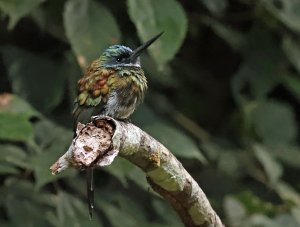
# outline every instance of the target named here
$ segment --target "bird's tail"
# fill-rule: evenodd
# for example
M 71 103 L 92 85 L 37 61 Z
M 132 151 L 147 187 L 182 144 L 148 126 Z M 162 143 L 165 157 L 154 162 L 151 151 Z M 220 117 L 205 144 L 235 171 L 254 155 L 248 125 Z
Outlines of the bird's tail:
M 96 113 L 95 110 L 98 110 L 94 107 L 84 107 L 77 104 L 79 103 L 75 103 L 75 107 L 73 113 L 72 112 L 74 122 L 73 126 L 74 134 L 74 139 L 76 136 L 76 130 L 78 122 L 84 123 L 85 124 L 89 121 L 91 116 L 92 116 Z M 87 180 L 86 185 L 87 183 L 87 193 L 88 203 L 89 213 L 90 219 L 92 219 L 94 206 L 94 177 L 93 175 L 94 171 L 94 167 L 90 166 L 86 168 Z
M 94 167 L 89 167 L 86 169 L 87 177 L 87 191 L 88 203 L 89 213 L 90 219 L 92 219 L 94 206 L 94 175 L 93 177 L 94 171 Z
M 92 219 L 94 206 L 94 173 L 94 167 L 87 167 L 86 170 L 86 174 L 87 174 L 86 178 L 87 182 L 86 181 L 87 187 L 87 195 L 88 201 L 89 215 L 90 219 Z M 74 133 L 74 138 L 76 137 L 76 133 Z

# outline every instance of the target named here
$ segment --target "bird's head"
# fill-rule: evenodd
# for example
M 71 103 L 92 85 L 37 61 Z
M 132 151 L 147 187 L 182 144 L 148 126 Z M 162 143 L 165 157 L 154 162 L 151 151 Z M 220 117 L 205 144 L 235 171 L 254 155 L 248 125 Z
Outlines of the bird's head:
M 162 32 L 146 42 L 134 50 L 133 50 L 128 47 L 121 45 L 113 45 L 106 49 L 100 57 L 100 61 L 102 66 L 107 67 L 131 67 L 129 66 L 141 67 L 140 63 L 140 59 L 139 57 L 141 53 L 145 50 L 163 34 L 163 32 Z

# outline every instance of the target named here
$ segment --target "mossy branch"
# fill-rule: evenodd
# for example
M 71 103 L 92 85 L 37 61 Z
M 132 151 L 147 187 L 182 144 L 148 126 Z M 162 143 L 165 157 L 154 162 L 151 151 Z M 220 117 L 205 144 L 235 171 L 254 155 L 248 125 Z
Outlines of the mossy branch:
M 55 163 L 51 167 L 52 174 L 56 174 L 71 166 L 75 167 L 100 166 L 110 165 L 113 161 L 116 155 L 118 155 L 126 159 L 142 169 L 145 173 L 150 186 L 170 203 L 177 212 L 185 226 L 191 227 L 194 226 L 210 226 L 219 227 L 224 226 L 216 213 L 212 208 L 206 196 L 197 183 L 183 167 L 182 165 L 171 152 L 160 143 L 139 128 L 130 123 L 122 122 L 109 117 L 100 116 L 100 117 L 93 118 L 92 122 L 86 125 L 79 124 L 77 130 L 77 134 L 67 152 Z

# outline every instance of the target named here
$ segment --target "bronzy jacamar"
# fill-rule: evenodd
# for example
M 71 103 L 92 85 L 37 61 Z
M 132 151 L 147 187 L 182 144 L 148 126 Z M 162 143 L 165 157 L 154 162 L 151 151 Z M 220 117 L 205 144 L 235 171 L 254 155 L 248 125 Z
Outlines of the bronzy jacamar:
M 104 51 L 100 58 L 93 61 L 86 71 L 82 78 L 78 82 L 78 95 L 75 101 L 75 106 L 73 111 L 74 129 L 75 131 L 78 123 L 79 122 L 86 124 L 90 121 L 91 116 L 100 115 L 106 115 L 119 120 L 127 120 L 134 111 L 138 104 L 143 100 L 145 92 L 147 89 L 147 81 L 140 63 L 140 54 L 163 34 L 160 33 L 134 50 L 122 45 L 115 45 L 111 46 Z M 94 206 L 94 198 L 93 165 L 87 168 L 87 192 L 90 218 L 92 217 L 92 213 Z

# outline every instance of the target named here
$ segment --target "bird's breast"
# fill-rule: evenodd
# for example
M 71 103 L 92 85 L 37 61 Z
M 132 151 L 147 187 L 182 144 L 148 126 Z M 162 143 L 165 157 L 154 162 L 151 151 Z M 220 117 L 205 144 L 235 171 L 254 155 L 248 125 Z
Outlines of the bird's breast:
M 108 99 L 105 108 L 105 114 L 113 117 L 119 119 L 127 119 L 134 111 L 137 105 L 143 100 L 146 87 L 146 79 L 143 84 L 139 79 L 134 76 L 126 76 L 114 78 L 114 84 L 108 96 Z

